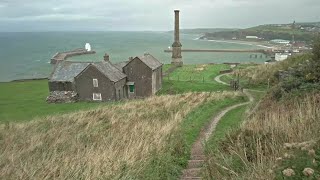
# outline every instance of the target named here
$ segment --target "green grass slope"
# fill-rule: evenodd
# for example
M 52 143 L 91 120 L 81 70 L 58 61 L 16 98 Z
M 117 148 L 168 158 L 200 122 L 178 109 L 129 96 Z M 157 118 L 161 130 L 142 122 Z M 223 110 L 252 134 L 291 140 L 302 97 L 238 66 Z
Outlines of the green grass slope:
M 26 121 L 30 120 L 35 117 L 42 117 L 48 115 L 65 113 L 104 105 L 106 104 L 94 103 L 88 103 L 84 102 L 69 104 L 49 104 L 46 102 L 46 98 L 49 94 L 47 80 L 31 80 L 33 81 L 18 82 L 0 83 L 0 123 L 12 121 Z

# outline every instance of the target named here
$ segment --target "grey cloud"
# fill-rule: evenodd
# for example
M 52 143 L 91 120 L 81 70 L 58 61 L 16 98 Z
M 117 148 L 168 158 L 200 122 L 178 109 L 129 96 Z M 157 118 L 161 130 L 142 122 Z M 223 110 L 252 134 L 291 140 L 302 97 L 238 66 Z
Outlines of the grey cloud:
M 320 21 L 318 11 L 320 4 L 320 0 L 281 0 L 222 0 L 152 0 L 148 1 L 144 0 L 90 0 L 86 1 L 72 0 L 57 0 L 53 1 L 45 0 L 0 0 L 0 23 L 4 25 L 0 27 L 0 31 L 35 30 L 58 30 L 63 29 L 74 30 L 144 30 L 168 30 L 172 29 L 173 21 L 173 9 L 181 9 L 181 27 L 186 28 L 209 27 L 246 27 L 254 25 L 269 23 L 286 23 L 294 20 L 301 21 Z M 54 28 L 59 26 L 59 29 Z

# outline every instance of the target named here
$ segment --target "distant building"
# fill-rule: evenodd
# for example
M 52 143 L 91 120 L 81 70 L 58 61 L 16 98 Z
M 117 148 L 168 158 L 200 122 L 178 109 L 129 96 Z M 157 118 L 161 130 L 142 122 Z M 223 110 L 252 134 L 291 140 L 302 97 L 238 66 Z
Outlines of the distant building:
M 271 43 L 280 44 L 290 44 L 290 41 L 281 39 L 275 39 L 270 41 Z
M 106 53 L 104 57 L 104 61 L 100 62 L 79 62 L 63 61 L 57 64 L 49 78 L 49 88 L 50 94 L 46 101 L 53 102 L 92 101 L 115 101 L 128 98 L 145 97 L 153 95 L 162 88 L 162 64 L 150 54 L 146 54 L 142 56 L 128 59 L 129 61 L 113 64 L 109 61 L 109 57 Z
M 290 56 L 292 55 L 289 53 L 276 53 L 275 56 L 275 60 L 277 61 L 281 61 L 285 60 Z
M 302 48 L 306 46 L 306 43 L 304 42 L 296 42 L 298 41 L 294 42 L 293 45 L 292 43 L 293 47 L 298 48 Z
M 246 39 L 259 39 L 259 37 L 255 36 L 246 36 Z

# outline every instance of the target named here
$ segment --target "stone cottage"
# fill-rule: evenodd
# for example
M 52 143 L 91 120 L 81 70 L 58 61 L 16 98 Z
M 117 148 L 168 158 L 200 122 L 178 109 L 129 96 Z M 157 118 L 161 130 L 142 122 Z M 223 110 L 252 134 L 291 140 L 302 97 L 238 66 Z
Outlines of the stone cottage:
M 107 53 L 104 57 L 104 61 L 98 62 L 81 62 L 63 61 L 57 64 L 49 77 L 49 82 L 48 82 L 50 94 L 46 101 L 55 103 L 60 102 L 89 101 L 115 101 L 128 98 L 145 97 L 155 94 L 162 86 L 162 64 L 150 54 L 145 54 L 140 57 L 130 58 L 129 61 L 113 64 L 109 60 Z
M 144 56 L 137 57 L 133 58 L 130 58 L 130 61 L 124 63 L 120 63 L 116 65 L 123 73 L 127 75 L 127 85 L 129 90 L 128 95 L 129 98 L 136 97 L 144 97 L 153 95 L 162 88 L 162 64 L 155 58 L 149 54 L 144 54 Z

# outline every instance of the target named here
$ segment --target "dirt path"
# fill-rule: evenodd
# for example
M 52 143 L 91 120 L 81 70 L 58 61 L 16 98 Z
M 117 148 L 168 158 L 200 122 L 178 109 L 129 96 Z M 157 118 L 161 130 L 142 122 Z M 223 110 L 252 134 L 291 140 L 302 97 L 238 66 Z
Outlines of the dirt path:
M 228 75 L 226 74 L 221 74 L 217 76 L 214 78 L 215 81 L 221 84 L 227 85 L 231 85 L 227 83 L 220 80 L 221 77 L 225 75 Z
M 254 101 L 254 97 L 250 94 L 248 90 L 244 90 L 244 92 L 249 99 L 249 101 L 244 103 L 237 104 L 226 108 L 220 112 L 220 113 L 213 117 L 210 123 L 202 129 L 198 138 L 194 144 L 193 145 L 191 151 L 191 157 L 189 161 L 188 160 L 188 165 L 186 169 L 184 170 L 182 175 L 180 179 L 185 180 L 198 179 L 202 179 L 201 176 L 201 169 L 203 165 L 205 159 L 204 146 L 204 142 L 205 142 L 210 138 L 214 131 L 218 123 L 225 114 L 232 110 L 237 108 L 241 106 L 247 105 L 253 102 Z M 228 84 L 220 80 L 221 74 L 214 79 L 219 83 L 228 85 Z

